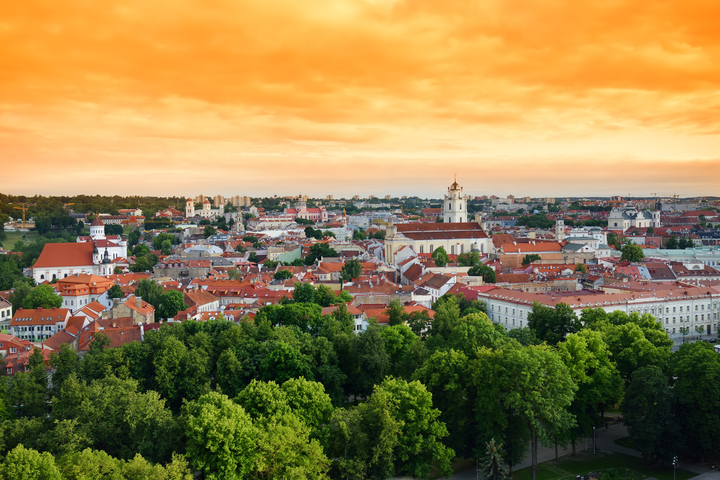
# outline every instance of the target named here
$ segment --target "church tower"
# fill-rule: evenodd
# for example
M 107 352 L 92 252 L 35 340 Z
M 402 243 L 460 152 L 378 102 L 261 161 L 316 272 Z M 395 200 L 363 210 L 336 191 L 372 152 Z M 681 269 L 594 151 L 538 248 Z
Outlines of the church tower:
M 556 220 L 555 232 L 555 236 L 558 241 L 560 241 L 564 240 L 565 236 L 565 229 L 564 220 L 560 219 L 561 220 Z
M 105 239 L 105 228 L 103 223 L 98 216 L 93 221 L 90 226 L 90 237 L 94 240 L 101 239 Z
M 195 216 L 195 212 L 194 201 L 192 198 L 188 198 L 186 202 L 186 218 L 191 218 Z
M 464 195 L 463 188 L 458 185 L 456 179 L 454 182 L 448 189 L 448 193 L 444 196 L 443 213 L 443 221 L 446 223 L 458 223 L 467 222 L 467 196 Z

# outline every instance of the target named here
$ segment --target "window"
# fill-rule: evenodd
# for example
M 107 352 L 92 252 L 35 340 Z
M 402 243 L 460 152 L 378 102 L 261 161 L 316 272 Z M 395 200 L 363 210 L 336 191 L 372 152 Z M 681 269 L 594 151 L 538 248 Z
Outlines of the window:
M 680 306 L 679 311 L 681 314 L 683 312 L 683 308 L 684 307 Z
M 10 347 L 10 353 L 15 353 L 17 352 L 17 348 L 15 347 Z
M 676 313 L 676 307 L 673 307 L 673 313 Z

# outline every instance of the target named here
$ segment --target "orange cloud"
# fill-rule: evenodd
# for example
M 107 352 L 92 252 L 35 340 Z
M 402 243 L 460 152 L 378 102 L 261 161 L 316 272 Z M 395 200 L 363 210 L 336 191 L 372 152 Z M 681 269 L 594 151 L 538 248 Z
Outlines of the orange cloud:
M 436 182 L 458 172 L 479 195 L 496 187 L 518 195 L 608 194 L 630 191 L 648 195 L 660 183 L 684 195 L 712 194 L 720 141 L 720 37 L 715 24 L 720 15 L 720 3 L 706 0 L 639 2 L 452 0 L 315 0 L 309 4 L 287 0 L 141 1 L 91 5 L 79 0 L 0 3 L 0 159 L 4 170 L 2 191 L 27 193 L 96 192 L 177 194 L 198 191 L 256 195 L 300 191 L 319 194 L 397 193 L 440 196 Z M 597 188 L 576 188 L 579 182 L 598 182 Z

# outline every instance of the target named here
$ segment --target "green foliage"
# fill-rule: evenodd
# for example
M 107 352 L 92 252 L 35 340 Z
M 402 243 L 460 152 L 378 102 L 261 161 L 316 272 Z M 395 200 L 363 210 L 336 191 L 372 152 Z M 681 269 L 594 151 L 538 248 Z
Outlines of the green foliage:
M 468 272 L 468 276 L 482 276 L 485 283 L 496 283 L 496 273 L 492 268 L 485 265 L 478 265 L 471 268 Z
M 671 368 L 675 381 L 673 390 L 677 403 L 676 413 L 678 422 L 683 430 L 687 454 L 696 457 L 711 456 L 720 449 L 720 439 L 717 434 L 720 429 L 720 419 L 717 414 L 720 409 L 720 357 L 714 350 L 713 346 L 704 342 L 684 343 L 673 356 Z
M 627 261 L 636 263 L 641 262 L 644 257 L 644 252 L 640 246 L 636 245 L 626 244 L 621 249 L 622 254 L 620 261 Z
M 579 332 L 580 323 L 574 312 L 567 304 L 559 303 L 552 309 L 536 302 L 528 316 L 528 327 L 535 332 L 537 338 L 551 345 L 555 345 L 565 339 L 567 334 Z
M 433 251 L 431 255 L 435 263 L 439 267 L 445 267 L 449 262 L 449 257 L 447 253 L 444 248 L 440 246 Z
M 388 378 L 375 388 L 373 395 L 387 393 L 390 401 L 390 415 L 399 423 L 398 441 L 393 453 L 394 470 L 398 474 L 422 478 L 426 478 L 433 468 L 445 476 L 452 474 L 451 461 L 455 452 L 440 441 L 449 434 L 446 427 L 438 418 L 441 412 L 432 406 L 432 396 L 420 381 L 407 382 L 399 379 Z
M 186 437 L 186 455 L 191 466 L 195 469 L 203 471 L 209 480 L 240 480 L 252 471 L 257 456 L 255 449 L 259 435 L 258 429 L 253 425 L 251 419 L 241 406 L 234 403 L 226 396 L 216 392 L 211 392 L 194 401 L 185 404 L 182 409 L 182 421 Z
M 184 298 L 182 293 L 176 290 L 169 290 L 161 294 L 158 300 L 159 306 L 156 315 L 160 318 L 174 318 L 179 311 L 185 311 L 189 306 L 184 302 Z
M 496 444 L 494 438 L 485 444 L 487 448 L 486 454 L 479 466 L 478 471 L 478 475 L 481 480 L 506 480 L 509 476 L 507 464 L 503 460 L 502 446 Z
M 472 267 L 480 264 L 481 261 L 479 253 L 477 251 L 473 251 L 469 253 L 465 253 L 458 255 L 457 260 L 457 264 L 460 266 L 468 266 Z
M 523 257 L 522 262 L 522 266 L 525 266 L 530 264 L 534 262 L 534 261 L 541 260 L 541 259 L 540 255 L 536 254 L 527 254 Z
M 588 274 L 588 270 L 587 266 L 583 263 L 578 263 L 573 271 L 581 273 L 585 274 Z
M 333 249 L 326 243 L 316 243 L 310 247 L 308 254 L 304 259 L 305 265 L 312 265 L 318 260 L 325 257 L 337 257 L 339 256 L 338 252 Z
M 41 453 L 31 449 L 25 449 L 23 445 L 19 445 L 8 453 L 0 466 L 0 479 L 7 480 L 62 480 L 63 478 L 55 463 L 53 456 L 47 452 Z
M 125 297 L 121 288 L 118 284 L 114 284 L 109 290 L 108 288 L 108 298 L 113 299 L 117 299 Z
M 286 269 L 282 269 L 275 272 L 274 277 L 277 280 L 285 280 L 289 279 L 293 277 L 293 275 L 291 271 Z
M 359 260 L 355 258 L 346 261 L 342 268 L 341 273 L 341 280 L 344 282 L 350 282 L 360 276 L 362 272 L 362 266 Z
M 214 227 L 210 225 L 206 225 L 204 228 L 203 233 L 203 237 L 207 239 L 211 236 L 216 234 L 218 230 Z
M 55 293 L 53 289 L 50 285 L 44 284 L 33 289 L 24 299 L 22 305 L 24 309 L 34 309 L 38 308 L 49 309 L 61 307 L 63 301 L 61 296 Z
M 13 314 L 20 308 L 23 306 L 25 299 L 29 297 L 32 291 L 32 287 L 26 282 L 18 280 L 16 280 L 13 285 L 13 293 L 10 294 L 9 299 L 10 304 L 11 302 Z
M 555 221 L 546 217 L 546 215 L 542 213 L 538 213 L 532 216 L 526 215 L 519 217 L 516 223 L 517 226 L 524 226 L 530 228 L 534 228 L 547 229 L 551 228 L 555 225 Z
M 158 263 L 159 259 L 157 255 L 153 254 L 149 254 L 136 259 L 134 264 L 130 266 L 130 272 L 147 272 L 152 271 L 154 266 Z
M 629 432 L 634 439 L 636 447 L 646 458 L 666 462 L 682 448 L 681 428 L 676 413 L 675 404 L 675 395 L 669 384 L 669 380 L 657 366 L 649 365 L 638 369 L 632 373 L 632 377 L 621 406 L 624 418 L 624 422 L 628 427 Z
M 160 302 L 160 297 L 164 292 L 163 288 L 153 280 L 148 278 L 140 280 L 140 281 L 134 295 L 141 297 L 145 301 L 152 305 L 154 308 L 158 309 Z
M 679 244 L 676 236 L 672 235 L 667 241 L 665 247 L 667 249 L 677 249 L 679 248 Z

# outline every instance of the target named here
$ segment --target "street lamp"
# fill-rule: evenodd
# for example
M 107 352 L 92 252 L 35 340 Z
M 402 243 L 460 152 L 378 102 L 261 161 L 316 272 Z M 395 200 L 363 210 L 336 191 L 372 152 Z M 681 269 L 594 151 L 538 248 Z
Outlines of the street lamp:
M 673 479 L 675 480 L 676 474 L 676 469 L 678 465 L 678 458 L 679 457 L 675 456 L 673 458 L 673 468 L 674 466 L 673 474 L 674 472 Z
M 596 451 L 596 428 L 597 427 L 593 426 L 593 455 L 595 455 Z

